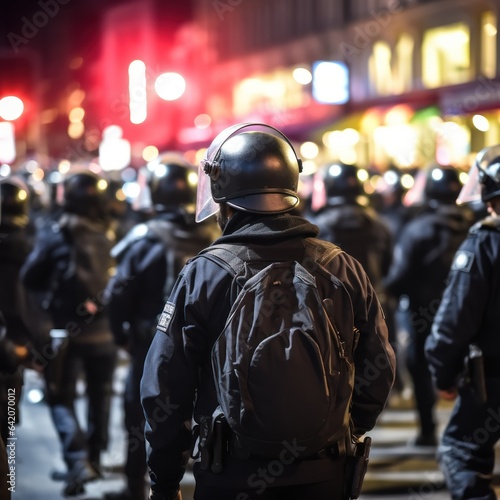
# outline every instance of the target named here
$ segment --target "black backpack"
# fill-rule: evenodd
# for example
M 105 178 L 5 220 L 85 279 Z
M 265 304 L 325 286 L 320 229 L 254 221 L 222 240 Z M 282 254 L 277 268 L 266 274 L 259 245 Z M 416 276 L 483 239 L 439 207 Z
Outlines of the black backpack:
M 302 259 L 275 262 L 270 259 L 266 260 L 248 248 L 225 244 L 214 245 L 200 254 L 222 265 L 236 278 L 239 290 L 222 332 L 212 348 L 212 364 L 219 406 L 215 413 L 223 415 L 232 431 L 238 447 L 253 455 L 277 458 L 287 444 L 293 446 L 298 458 L 310 456 L 332 446 L 344 438 L 349 426 L 351 400 L 354 382 L 353 345 L 353 312 L 349 295 L 342 283 L 323 267 L 342 251 L 329 243 L 308 239 L 305 252 L 301 249 Z M 339 303 L 346 304 L 345 317 L 333 317 L 334 299 L 343 296 Z M 330 293 L 327 299 L 321 296 L 317 284 Z
M 57 257 L 54 261 L 53 268 L 45 285 L 43 291 L 39 293 L 38 297 L 40 302 L 41 308 L 54 316 L 58 317 L 62 314 L 74 314 L 78 307 L 83 303 L 91 296 L 89 291 L 81 280 L 78 279 L 77 270 L 77 261 L 76 252 L 74 246 L 70 243 L 71 237 L 69 233 L 65 228 L 60 226 L 57 222 L 54 222 L 41 229 L 41 237 L 45 239 L 50 239 L 52 247 L 57 249 Z

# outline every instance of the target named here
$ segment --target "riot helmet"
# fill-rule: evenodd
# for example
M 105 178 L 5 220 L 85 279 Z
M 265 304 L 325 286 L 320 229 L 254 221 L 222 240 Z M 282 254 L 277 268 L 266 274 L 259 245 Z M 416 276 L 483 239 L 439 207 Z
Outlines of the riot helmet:
M 29 218 L 29 190 L 27 184 L 19 177 L 14 175 L 0 180 L 0 225 L 5 226 L 9 225 L 12 226 L 24 227 L 28 224 Z
M 111 217 L 120 218 L 127 212 L 128 204 L 127 198 L 125 193 L 123 189 L 123 182 L 119 180 L 113 179 L 108 179 L 108 185 L 106 189 L 106 194 L 108 206 L 108 210 Z
M 149 189 L 151 202 L 155 212 L 163 212 L 181 208 L 188 213 L 194 213 L 196 198 L 197 172 L 194 167 L 185 160 L 181 155 L 174 153 L 165 153 L 152 162 L 148 163 L 148 178 L 147 182 Z
M 364 189 L 363 182 L 364 177 L 368 178 L 368 172 L 354 165 L 340 162 L 333 162 L 322 167 L 316 174 L 313 189 L 312 208 L 315 212 L 327 205 L 333 206 L 348 203 L 354 203 L 362 205 L 368 204 L 368 200 Z
M 430 206 L 454 204 L 463 186 L 460 176 L 460 172 L 451 165 L 446 165 L 432 164 L 419 172 L 416 177 L 414 184 L 405 197 L 405 205 L 422 205 L 426 204 Z
M 500 156 L 493 159 L 486 169 L 480 172 L 479 177 L 481 184 L 481 197 L 484 202 L 488 201 L 495 197 L 500 196 Z
M 107 194 L 106 192 L 108 184 L 106 180 L 98 175 L 88 170 L 71 172 L 65 179 L 63 185 L 64 192 L 63 197 L 63 202 L 64 210 L 68 212 L 84 216 L 92 219 L 103 220 L 107 218 Z
M 479 201 L 487 202 L 495 197 L 500 196 L 500 145 L 485 148 L 478 153 L 474 163 L 469 172 L 468 181 L 464 186 L 457 200 L 458 204 Z
M 241 123 L 225 129 L 216 137 L 207 150 L 205 157 L 200 163 L 196 208 L 196 221 L 200 222 L 218 211 L 218 204 L 223 202 L 236 209 L 256 213 L 283 213 L 291 210 L 300 202 L 297 194 L 299 174 L 302 169 L 302 164 L 288 138 L 278 130 L 271 126 L 259 123 Z

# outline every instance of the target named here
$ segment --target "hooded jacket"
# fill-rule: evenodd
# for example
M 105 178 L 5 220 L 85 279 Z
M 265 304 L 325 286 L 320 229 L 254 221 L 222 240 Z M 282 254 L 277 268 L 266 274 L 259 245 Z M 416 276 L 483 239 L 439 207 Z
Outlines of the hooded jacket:
M 211 348 L 222 331 L 234 298 L 233 277 L 225 268 L 200 255 L 187 262 L 166 305 L 154 339 L 147 356 L 141 386 L 141 398 L 146 417 L 146 438 L 150 445 L 148 459 L 153 493 L 172 499 L 183 476 L 192 439 L 190 427 L 192 416 L 197 423 L 202 416 L 210 416 L 218 405 L 210 361 Z M 357 260 L 342 252 L 327 265 L 328 269 L 341 280 L 351 296 L 355 325 L 360 331 L 359 343 L 355 353 L 356 374 L 352 410 L 352 418 L 356 432 L 361 434 L 371 429 L 384 406 L 393 382 L 395 362 L 394 353 L 388 342 L 387 330 L 379 302 L 365 272 Z M 303 218 L 289 215 L 255 215 L 237 211 L 229 221 L 222 235 L 214 244 L 221 243 L 244 245 L 281 256 L 278 260 L 288 260 L 291 246 L 299 244 L 307 238 L 315 240 L 320 230 Z M 332 473 L 332 459 L 296 461 L 285 466 L 283 473 L 273 482 L 274 486 L 326 480 Z M 229 460 L 222 474 L 207 473 L 203 481 L 249 488 L 249 476 L 268 462 L 252 457 L 247 460 Z

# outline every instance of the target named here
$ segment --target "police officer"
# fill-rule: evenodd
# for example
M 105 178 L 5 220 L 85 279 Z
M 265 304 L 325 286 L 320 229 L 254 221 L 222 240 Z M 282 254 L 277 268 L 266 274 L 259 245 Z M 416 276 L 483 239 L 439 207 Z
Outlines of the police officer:
M 102 300 L 114 263 L 110 256 L 114 237 L 108 233 L 105 190 L 107 185 L 104 179 L 88 170 L 79 170 L 71 173 L 64 181 L 64 200 L 61 215 L 57 221 L 50 221 L 39 229 L 33 250 L 21 270 L 24 285 L 40 294 L 43 306 L 51 316 L 54 350 L 44 349 L 47 396 L 53 422 L 61 441 L 63 457 L 69 471 L 61 476 L 67 481 L 63 493 L 69 497 L 84 492 L 84 483 L 100 477 L 100 454 L 107 446 L 109 437 L 108 428 L 112 390 L 112 383 L 117 351 Z M 83 372 L 85 377 L 88 411 L 87 434 L 81 429 L 75 410 L 77 382 Z M 61 349 L 55 354 L 56 345 Z
M 316 210 L 316 215 L 312 221 L 320 228 L 319 237 L 335 244 L 359 261 L 368 275 L 380 299 L 382 292 L 382 279 L 388 272 L 392 258 L 392 243 L 393 239 L 389 228 L 377 213 L 370 205 L 360 177 L 363 173 L 368 175 L 367 171 L 356 166 L 335 162 L 322 168 L 319 174 L 319 182 L 315 182 L 315 187 L 312 203 Z M 318 189 L 324 190 L 324 195 L 319 195 Z M 315 201 L 322 196 L 324 201 Z
M 222 331 L 234 298 L 233 276 L 227 267 L 201 256 L 187 262 L 165 306 L 146 360 L 141 386 L 141 398 L 146 417 L 146 438 L 149 443 L 148 462 L 151 481 L 151 500 L 180 498 L 179 484 L 184 474 L 192 443 L 191 420 L 198 425 L 203 417 L 211 416 L 218 404 L 210 361 L 211 348 Z M 223 234 L 216 242 L 240 245 L 270 253 L 272 261 L 289 259 L 294 248 L 304 248 L 305 241 L 330 246 L 317 240 L 318 228 L 301 217 L 288 214 L 298 203 L 297 186 L 301 163 L 287 138 L 276 129 L 262 124 L 239 124 L 222 131 L 212 143 L 200 168 L 197 203 L 197 221 L 216 213 Z M 290 500 L 308 498 L 336 500 L 342 498 L 345 462 L 341 453 L 333 457 L 328 453 L 301 460 L 271 461 L 280 465 L 280 474 L 266 476 L 271 460 L 257 456 L 242 457 L 229 452 L 220 473 L 215 473 L 195 462 L 196 500 L 217 500 L 286 498 Z M 347 254 L 341 253 L 326 265 L 344 284 L 352 299 L 355 323 L 361 331 L 355 356 L 356 378 L 352 410 L 353 432 L 358 436 L 372 428 L 387 399 L 394 377 L 394 354 L 388 342 L 387 331 L 378 301 L 362 267 Z M 377 376 L 368 380 L 363 375 L 367 360 L 377 360 Z M 253 481 L 261 471 L 265 476 Z
M 124 404 L 126 429 L 128 434 L 127 461 L 125 467 L 127 486 L 125 490 L 107 494 L 105 498 L 119 500 L 144 500 L 146 496 L 146 455 L 144 439 L 144 417 L 140 400 L 139 387 L 144 365 L 144 360 L 155 331 L 158 317 L 180 271 L 187 259 L 195 255 L 215 239 L 219 231 L 214 219 L 198 226 L 194 221 L 197 171 L 179 155 L 167 152 L 149 164 L 149 195 L 155 215 L 147 222 L 136 226 L 113 248 L 112 253 L 118 260 L 117 271 L 107 287 L 108 311 L 116 343 L 130 353 L 130 365 L 126 384 Z
M 317 212 L 311 219 L 320 229 L 319 238 L 332 242 L 360 262 L 369 277 L 384 310 L 391 344 L 396 347 L 397 343 L 392 300 L 384 290 L 382 281 L 389 271 L 393 250 L 393 236 L 389 226 L 372 207 L 363 183 L 363 175 L 368 176 L 368 172 L 354 165 L 350 165 L 339 162 L 334 162 L 323 167 L 316 176 L 311 204 Z
M 27 320 L 29 308 L 29 300 L 25 289 L 20 279 L 20 271 L 31 250 L 31 244 L 27 231 L 29 220 L 29 194 L 28 187 L 20 177 L 13 175 L 0 181 L 0 273 L 2 284 L 0 288 L 0 308 L 3 312 L 7 328 L 7 337 L 10 342 L 30 350 L 35 340 Z M 0 403 L 3 408 L 7 409 L 7 390 L 14 390 L 16 397 L 16 417 L 19 421 L 19 403 L 23 382 L 23 368 L 20 367 L 10 373 L 0 373 Z M 8 434 L 6 426 L 6 421 L 2 418 L 1 434 L 5 440 Z
M 420 173 L 415 183 L 415 189 L 407 193 L 416 205 L 423 205 L 422 210 L 405 227 L 395 248 L 393 264 L 385 283 L 389 292 L 398 297 L 407 296 L 409 300 L 409 336 L 406 354 L 407 368 L 412 382 L 419 421 L 419 433 L 411 444 L 419 446 L 435 446 L 437 442 L 434 409 L 436 398 L 424 352 L 424 343 L 429 334 L 433 318 L 439 304 L 440 298 L 446 284 L 446 277 L 451 265 L 454 253 L 465 237 L 473 219 L 473 213 L 465 207 L 457 207 L 454 202 L 462 187 L 457 170 L 450 166 L 431 165 Z
M 404 196 L 407 190 L 403 183 L 403 178 L 405 174 L 395 166 L 392 166 L 382 174 L 380 179 L 376 186 L 376 192 L 375 196 L 380 200 L 377 209 L 382 218 L 387 224 L 393 236 L 393 240 L 397 241 L 402 230 L 412 217 L 414 215 L 412 209 L 403 203 Z M 410 176 L 410 174 L 405 175 Z
M 438 447 L 438 459 L 449 490 L 453 499 L 473 498 L 492 499 L 497 498 L 491 486 L 495 457 L 494 447 L 500 438 L 500 426 L 498 422 L 498 409 L 500 405 L 500 340 L 497 335 L 500 318 L 500 145 L 483 149 L 478 155 L 468 180 L 459 198 L 460 202 L 474 201 L 478 194 L 487 205 L 490 216 L 473 225 L 464 241 L 455 255 L 442 301 L 434 319 L 432 331 L 426 342 L 426 352 L 434 382 L 442 398 L 446 400 L 457 400 Z M 472 373 L 474 378 L 464 377 L 464 361 L 471 349 L 471 344 L 483 352 L 484 380 Z

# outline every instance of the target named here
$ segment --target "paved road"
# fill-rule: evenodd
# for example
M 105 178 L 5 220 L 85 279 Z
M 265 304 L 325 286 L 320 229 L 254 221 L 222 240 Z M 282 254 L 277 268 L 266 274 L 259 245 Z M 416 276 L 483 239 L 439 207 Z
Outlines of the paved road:
M 388 408 L 382 415 L 376 428 L 370 433 L 374 444 L 368 473 L 360 500 L 376 499 L 393 500 L 437 500 L 450 498 L 443 486 L 443 478 L 436 466 L 433 451 L 409 447 L 405 444 L 415 435 L 414 413 L 407 402 L 404 408 Z M 41 384 L 36 374 L 28 370 L 23 400 L 20 406 L 21 422 L 16 431 L 16 490 L 12 500 L 61 500 L 62 483 L 50 480 L 51 470 L 64 468 L 60 457 L 58 441 L 50 420 L 48 409 L 44 403 L 33 403 L 28 400 L 29 393 Z M 104 492 L 120 490 L 125 484 L 119 468 L 124 462 L 125 441 L 122 420 L 121 394 L 123 389 L 123 379 L 126 369 L 125 364 L 116 371 L 115 390 L 117 394 L 113 400 L 110 448 L 102 457 L 106 472 L 104 479 L 86 486 L 86 493 L 80 496 L 79 500 L 102 500 Z M 192 500 L 193 478 L 187 473 L 182 486 L 184 500 Z M 450 411 L 449 407 L 440 407 L 438 411 L 440 421 L 443 426 Z M 83 400 L 78 400 L 78 410 L 83 420 L 85 405 Z M 500 456 L 496 466 L 500 467 Z

